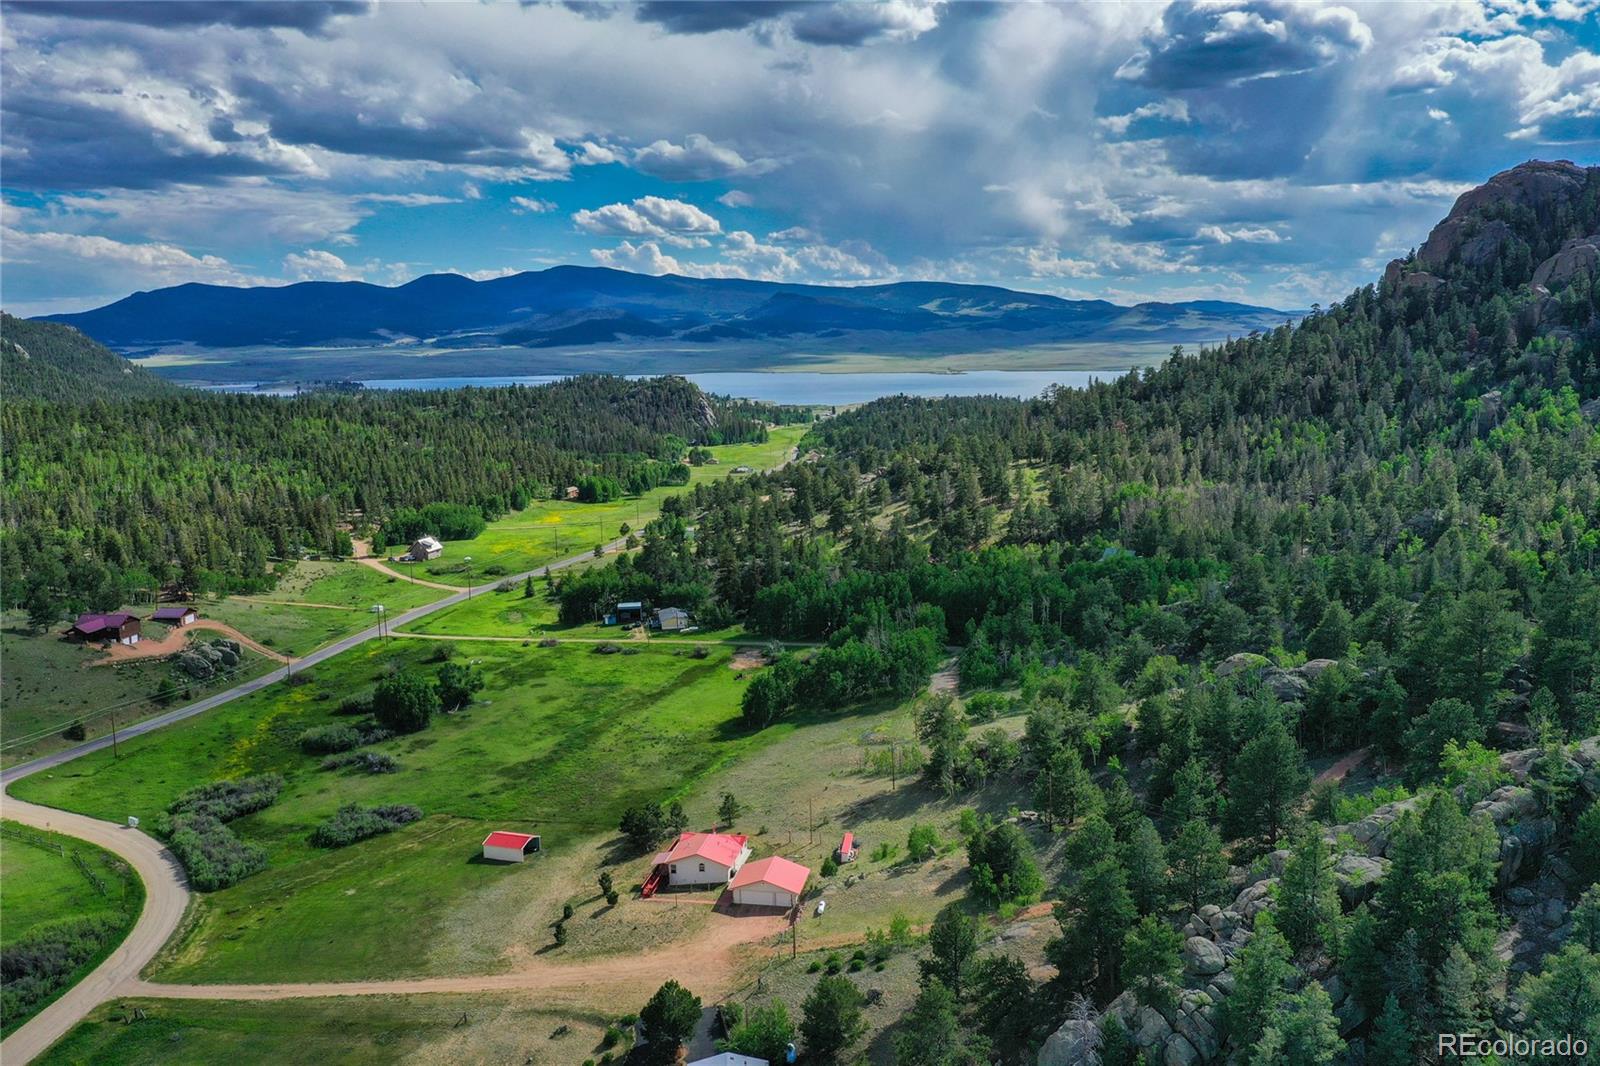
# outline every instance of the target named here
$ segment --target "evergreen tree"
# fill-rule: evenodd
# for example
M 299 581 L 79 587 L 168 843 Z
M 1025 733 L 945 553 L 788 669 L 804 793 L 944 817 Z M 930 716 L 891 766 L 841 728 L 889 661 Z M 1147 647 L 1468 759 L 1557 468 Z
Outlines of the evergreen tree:
M 651 1063 L 664 1064 L 673 1062 L 679 1049 L 692 1035 L 700 1019 L 701 1004 L 699 999 L 673 979 L 662 985 L 640 1012 L 639 1019 L 646 1057 Z
M 1289 818 L 1290 811 L 1309 785 L 1310 776 L 1304 765 L 1304 757 L 1278 715 L 1269 715 L 1262 720 L 1260 731 L 1246 743 L 1229 771 L 1228 780 L 1230 799 L 1227 813 L 1230 834 L 1235 837 L 1259 837 L 1274 846 Z
M 1289 944 L 1277 930 L 1268 911 L 1257 916 L 1253 937 L 1242 950 L 1231 970 L 1235 978 L 1235 988 L 1224 1002 L 1223 1017 L 1228 1040 L 1235 1048 L 1248 1049 L 1255 1048 L 1272 1023 L 1284 1000 L 1286 983 L 1292 973 Z
M 1335 945 L 1340 906 L 1329 848 L 1320 831 L 1313 826 L 1299 834 L 1284 868 L 1278 887 L 1277 924 L 1294 952 L 1305 953 L 1324 945 Z
M 1168 845 L 1167 856 L 1170 869 L 1170 891 L 1173 896 L 1184 901 L 1192 913 L 1198 911 L 1201 906 L 1222 894 L 1227 885 L 1227 863 L 1220 835 L 1207 823 L 1197 819 L 1186 823 Z
M 1155 916 L 1146 916 L 1130 929 L 1124 941 L 1121 972 L 1123 984 L 1133 991 L 1140 1004 L 1162 1011 L 1170 1010 L 1176 1002 L 1182 979 L 1182 965 L 1179 953 L 1183 941 L 1179 932 Z
M 843 975 L 823 975 L 806 998 L 802 1006 L 801 1036 L 808 1058 L 825 1063 L 832 1062 L 861 1036 L 866 1027 L 862 1011 L 866 999 L 856 985 Z
M 987 1061 L 985 1042 L 961 1031 L 956 998 L 937 978 L 926 980 L 894 1039 L 895 1066 L 984 1066 Z
M 1415 1049 L 1417 1037 L 1410 1018 L 1401 1007 L 1398 999 L 1391 993 L 1386 999 L 1383 1010 L 1376 1020 L 1369 1042 L 1366 1063 L 1370 1066 L 1414 1066 L 1417 1060 Z
M 1542 973 L 1525 978 L 1520 992 L 1527 1006 L 1527 1021 L 1524 1028 L 1525 1035 L 1537 1038 L 1559 1034 L 1585 1041 L 1590 1049 L 1600 1047 L 1600 956 L 1576 944 L 1568 944 L 1547 960 Z M 1573 1056 L 1561 1061 L 1576 1064 L 1589 1061 L 1589 1056 Z
M 1018 957 L 1002 954 L 992 954 L 980 958 L 973 968 L 971 985 L 975 992 L 974 1018 L 996 1061 L 1003 1066 L 1030 1066 L 1039 1031 L 1048 1022 L 1040 1018 L 1039 1009 L 1041 1002 L 1025 964 Z
M 978 925 L 976 919 L 965 914 L 958 904 L 951 903 L 940 910 L 929 931 L 930 956 L 920 961 L 921 981 L 924 986 L 936 981 L 959 1001 L 967 989 L 969 975 L 976 959 L 978 940 Z
M 1345 1048 L 1330 999 L 1320 983 L 1312 980 L 1303 990 L 1288 997 L 1273 1014 L 1269 1025 L 1255 1044 L 1249 1059 L 1252 1064 L 1271 1066 L 1282 1063 L 1291 1063 L 1295 1066 L 1329 1066 Z
M 1370 1013 L 1376 1010 L 1383 997 L 1385 989 L 1385 959 L 1379 944 L 1379 927 L 1371 911 L 1364 902 L 1353 912 L 1340 946 L 1341 950 L 1340 971 L 1352 995 L 1363 1008 Z
M 1149 818 L 1141 818 L 1132 833 L 1126 848 L 1126 864 L 1128 885 L 1131 898 L 1139 915 L 1146 915 L 1161 912 L 1167 900 L 1167 853 L 1158 831 Z

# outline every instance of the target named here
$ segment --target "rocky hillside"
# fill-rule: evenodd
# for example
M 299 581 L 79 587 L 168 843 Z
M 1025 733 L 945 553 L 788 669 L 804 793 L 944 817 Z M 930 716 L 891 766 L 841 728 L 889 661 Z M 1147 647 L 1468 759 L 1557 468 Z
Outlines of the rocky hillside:
M 27 398 L 74 402 L 93 399 L 114 399 L 176 394 L 179 387 L 134 364 L 71 327 L 51 323 L 26 320 L 0 312 L 0 379 L 8 402 Z

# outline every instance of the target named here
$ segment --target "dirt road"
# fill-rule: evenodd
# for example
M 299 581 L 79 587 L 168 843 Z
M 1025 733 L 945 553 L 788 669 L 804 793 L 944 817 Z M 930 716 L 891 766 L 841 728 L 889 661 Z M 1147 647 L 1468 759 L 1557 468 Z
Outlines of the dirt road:
M 78 984 L 0 1043 L 0 1060 L 10 1066 L 20 1066 L 42 1053 L 97 1005 L 114 996 L 126 995 L 129 984 L 138 982 L 140 972 L 179 926 L 190 900 L 185 874 L 175 858 L 158 842 L 138 830 L 5 797 L 1 807 L 6 817 L 36 828 L 67 834 L 109 850 L 125 861 L 139 874 L 147 893 L 144 908 L 128 936 L 110 956 Z
M 627 957 L 606 957 L 568 962 L 544 956 L 535 957 L 509 973 L 487 975 L 419 978 L 380 981 L 320 982 L 287 984 L 173 985 L 135 980 L 122 985 L 119 995 L 158 998 L 222 1000 L 261 1000 L 382 995 L 505 992 L 538 992 L 545 996 L 567 993 L 597 996 L 605 1002 L 628 1002 L 646 998 L 670 977 L 678 980 L 708 1002 L 736 987 L 743 964 L 762 953 L 758 945 L 788 929 L 788 919 L 781 915 L 739 916 L 721 915 L 687 943 Z
M 198 629 L 222 633 L 268 658 L 281 662 L 290 662 L 288 657 L 262 644 L 228 624 L 214 619 L 200 618 L 187 627 L 170 629 L 166 636 L 160 640 L 142 639 L 138 644 L 130 645 L 112 644 L 105 657 L 91 661 L 87 666 L 99 666 L 139 659 L 162 657 L 182 651 L 188 642 L 188 634 Z
M 1364 763 L 1371 753 L 1370 747 L 1364 747 L 1342 758 L 1317 775 L 1314 783 L 1330 782 L 1335 784 L 1339 783 L 1354 769 Z

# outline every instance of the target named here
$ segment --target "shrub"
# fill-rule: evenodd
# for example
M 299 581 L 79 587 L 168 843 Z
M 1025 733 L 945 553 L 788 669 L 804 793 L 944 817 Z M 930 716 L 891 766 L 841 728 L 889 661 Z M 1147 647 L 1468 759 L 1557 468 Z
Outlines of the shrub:
M 85 724 L 80 720 L 76 720 L 64 729 L 62 733 L 63 738 L 73 741 L 84 741 L 87 737 L 87 732 Z
M 190 883 L 199 891 L 213 891 L 230 886 L 266 867 L 266 853 L 263 848 L 241 841 L 217 816 L 202 812 L 184 812 L 173 815 L 168 824 L 168 845 L 187 872 Z
M 319 826 L 310 834 L 309 841 L 313 846 L 329 848 L 342 847 L 374 836 L 383 834 L 420 819 L 423 813 L 417 807 L 409 805 L 391 805 L 367 808 L 354 804 L 347 804 L 339 809 L 333 817 Z
M 933 827 L 918 823 L 911 828 L 908 835 L 908 855 L 914 861 L 920 862 L 931 858 L 936 854 L 940 842 L 937 832 Z
M 372 713 L 372 701 L 370 696 L 358 696 L 356 697 L 347 697 L 338 704 L 333 713 L 339 716 L 365 716 Z
M 835 876 L 838 872 L 839 866 L 834 856 L 830 854 L 824 860 L 821 867 L 821 876 L 827 878 Z
M 325 770 L 349 770 L 353 772 L 372 774 L 384 774 L 396 772 L 400 767 L 394 758 L 386 754 L 366 752 L 349 752 L 344 754 L 331 756 L 323 761 L 321 768 Z
M 267 808 L 275 802 L 283 786 L 281 775 L 270 773 L 233 780 L 214 781 L 186 791 L 169 805 L 168 810 L 173 815 L 185 814 L 202 815 L 224 822 Z
M 6 1025 L 36 1010 L 48 999 L 65 987 L 77 971 L 100 952 L 122 929 L 122 920 L 113 914 L 59 920 L 35 927 L 0 952 L 0 1018 Z

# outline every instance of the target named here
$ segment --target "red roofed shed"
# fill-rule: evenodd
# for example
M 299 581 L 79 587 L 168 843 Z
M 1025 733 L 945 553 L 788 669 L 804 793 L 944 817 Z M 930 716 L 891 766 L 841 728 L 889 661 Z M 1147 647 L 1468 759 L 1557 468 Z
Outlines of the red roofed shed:
M 796 905 L 803 893 L 811 872 L 808 868 L 783 857 L 771 856 L 746 865 L 730 883 L 734 904 L 786 908 Z
M 541 841 L 538 835 L 504 831 L 493 831 L 483 841 L 483 857 L 487 860 L 503 862 L 522 862 L 527 853 L 539 851 Z

